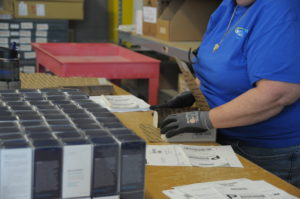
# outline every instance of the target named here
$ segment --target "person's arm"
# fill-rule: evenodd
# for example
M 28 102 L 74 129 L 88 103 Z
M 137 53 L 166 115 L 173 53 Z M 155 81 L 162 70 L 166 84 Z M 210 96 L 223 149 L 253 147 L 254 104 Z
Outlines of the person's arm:
M 282 111 L 284 107 L 289 105 L 297 101 L 300 97 L 300 84 L 295 84 L 283 82 L 266 80 L 261 80 L 257 83 L 255 88 L 251 89 L 238 97 L 227 103 L 223 105 L 210 110 L 209 115 L 213 127 L 218 128 L 227 128 L 240 126 L 244 126 L 254 124 L 268 119 L 276 115 Z

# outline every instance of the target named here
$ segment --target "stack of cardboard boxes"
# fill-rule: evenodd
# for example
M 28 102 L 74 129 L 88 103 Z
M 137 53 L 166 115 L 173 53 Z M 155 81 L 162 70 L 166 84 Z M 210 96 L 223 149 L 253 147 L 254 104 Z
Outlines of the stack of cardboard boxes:
M 170 41 L 200 41 L 205 31 L 207 23 L 212 12 L 216 9 L 220 2 L 219 0 L 153 0 L 144 0 L 143 15 L 143 33 L 144 35 L 156 37 L 163 40 Z
M 82 20 L 84 16 L 83 10 L 84 0 L 3 0 L 0 11 L 0 47 L 10 47 L 15 42 L 19 53 L 20 63 L 20 69 L 22 72 L 31 73 L 35 72 L 35 53 L 32 49 L 31 44 L 33 42 L 69 42 L 69 20 Z

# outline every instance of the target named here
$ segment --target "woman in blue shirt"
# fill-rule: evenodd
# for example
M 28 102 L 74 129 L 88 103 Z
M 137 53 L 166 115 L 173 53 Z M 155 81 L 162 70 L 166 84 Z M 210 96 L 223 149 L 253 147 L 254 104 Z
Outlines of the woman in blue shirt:
M 218 142 L 225 144 L 231 144 L 236 152 L 300 188 L 300 10 L 300 0 L 224 0 L 211 17 L 208 24 L 206 33 L 199 49 L 193 66 L 197 77 L 201 83 L 200 88 L 211 108 L 209 112 L 203 111 L 182 113 L 169 116 L 162 122 L 161 133 L 169 137 L 185 132 L 202 132 L 211 128 L 218 128 Z M 191 93 L 184 93 L 162 106 L 174 107 L 191 105 Z

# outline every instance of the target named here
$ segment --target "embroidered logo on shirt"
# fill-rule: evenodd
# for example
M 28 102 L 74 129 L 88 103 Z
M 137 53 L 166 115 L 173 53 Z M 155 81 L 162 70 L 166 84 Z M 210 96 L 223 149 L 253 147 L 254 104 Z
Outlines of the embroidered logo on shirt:
M 238 39 L 240 39 L 245 38 L 247 34 L 249 31 L 248 29 L 242 27 L 238 27 L 236 28 L 235 29 L 235 34 L 236 34 Z

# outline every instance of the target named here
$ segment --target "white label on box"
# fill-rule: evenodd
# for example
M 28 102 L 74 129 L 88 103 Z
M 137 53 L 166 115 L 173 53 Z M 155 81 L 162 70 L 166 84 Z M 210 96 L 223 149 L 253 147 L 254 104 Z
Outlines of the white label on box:
M 24 43 L 22 44 L 26 43 L 29 44 L 27 43 L 31 43 L 31 38 L 29 37 L 20 37 L 20 43 Z
M 22 30 L 21 32 L 20 30 L 20 36 L 23 37 L 31 37 L 31 31 Z
M 49 29 L 49 25 L 47 24 L 37 24 L 36 27 L 37 30 L 48 30 Z
M 144 7 L 143 8 L 143 12 L 144 22 L 151 23 L 155 24 L 157 21 L 157 8 L 146 6 Z
M 119 199 L 119 196 L 105 196 L 103 197 L 95 197 L 92 199 Z
M 0 37 L 9 37 L 10 35 L 10 31 L 0 31 Z
M 10 29 L 19 29 L 20 27 L 20 25 L 18 24 L 10 24 Z
M 46 38 L 36 38 L 35 42 L 38 43 L 47 43 L 48 41 L 48 39 Z
M 28 8 L 27 4 L 22 1 L 18 4 L 18 15 L 21 16 L 28 16 Z
M 21 29 L 33 29 L 33 23 L 31 22 L 22 22 L 21 25 Z
M 32 51 L 32 48 L 30 44 L 26 45 L 27 44 L 21 44 L 20 47 L 20 51 Z
M 36 57 L 36 53 L 34 52 L 24 52 L 24 59 L 35 59 Z
M 43 4 L 36 4 L 36 15 L 39 16 L 45 16 L 46 15 L 45 12 L 45 5 Z
M 63 159 L 63 186 L 62 194 L 63 198 L 81 197 L 85 197 L 90 195 L 91 185 L 91 178 L 92 156 L 92 145 L 74 145 L 72 146 L 64 146 Z
M 8 38 L 0 38 L 0 43 L 3 44 L 8 44 Z
M 38 37 L 47 37 L 48 36 L 48 32 L 46 31 L 36 31 L 36 34 L 34 34 Z
M 28 73 L 35 73 L 35 66 L 23 66 L 23 72 Z
M 166 28 L 165 27 L 161 27 L 160 26 L 159 31 L 161 34 L 166 34 L 167 32 Z
M 0 198 L 3 199 L 20 199 L 18 198 L 27 199 L 31 199 L 32 174 L 32 150 L 29 148 L 25 148 L 23 149 L 6 149 L 0 150 L 0 160 L 1 158 L 0 165 Z
M 5 29 L 5 30 L 9 29 L 9 23 L 0 23 L 0 29 Z
M 143 34 L 143 14 L 142 10 L 137 10 L 136 13 L 136 33 L 139 34 Z
M 10 40 L 10 43 L 13 43 L 14 42 L 18 44 L 20 43 L 20 40 L 18 38 L 14 38 Z
M 20 36 L 20 32 L 18 31 L 11 31 L 10 34 L 10 36 Z

